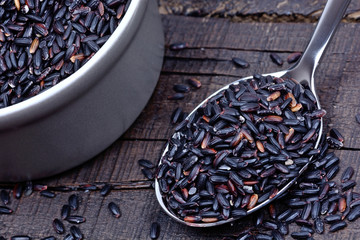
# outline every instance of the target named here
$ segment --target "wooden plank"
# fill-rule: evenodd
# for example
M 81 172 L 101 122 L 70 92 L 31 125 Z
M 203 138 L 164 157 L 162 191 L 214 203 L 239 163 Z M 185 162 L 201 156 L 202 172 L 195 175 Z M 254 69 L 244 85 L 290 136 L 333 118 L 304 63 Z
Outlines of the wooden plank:
M 271 51 L 294 51 L 298 47 L 300 51 L 306 46 L 307 42 L 311 35 L 315 25 L 311 24 L 279 23 L 236 23 L 225 19 L 199 18 L 172 16 L 165 15 L 162 19 L 165 32 L 166 45 L 177 42 L 186 42 L 190 48 L 220 48 L 244 50 Z M 278 36 L 287 36 L 285 37 L 276 37 Z
M 270 52 L 275 51 L 284 59 L 293 51 L 300 51 L 305 47 L 313 29 L 313 24 L 264 24 L 230 23 L 225 20 L 215 21 L 211 20 L 204 22 L 198 19 L 163 16 L 166 33 L 166 40 L 167 44 L 175 42 L 185 42 L 189 43 L 189 48 L 181 51 L 173 51 L 167 50 L 162 74 L 156 89 L 149 103 L 140 116 L 123 137 L 127 139 L 166 139 L 171 135 L 172 129 L 169 119 L 172 111 L 178 106 L 189 112 L 206 97 L 222 86 L 241 77 L 251 75 L 256 72 L 268 73 L 288 68 L 289 64 L 285 63 L 283 67 L 279 67 L 270 61 Z M 325 119 L 325 126 L 336 127 L 344 133 L 346 139 L 345 147 L 357 148 L 360 142 L 354 117 L 360 110 L 356 103 L 358 94 L 356 90 L 360 83 L 355 78 L 359 73 L 360 69 L 358 68 L 360 47 L 356 40 L 360 38 L 360 25 L 352 24 L 342 24 L 324 56 L 315 76 L 317 88 L 321 103 L 328 113 Z M 197 77 L 202 81 L 203 85 L 201 89 L 187 93 L 183 101 L 175 101 L 167 100 L 167 96 L 174 93 L 172 87 L 174 83 L 185 83 L 189 77 Z M 276 32 L 282 37 L 289 30 L 286 40 L 273 41 L 272 45 L 258 37 L 263 32 L 271 33 Z M 231 61 L 232 57 L 241 57 L 250 62 L 249 69 L 242 69 L 235 66 Z M 209 31 L 200 30 L 205 36 L 196 37 L 189 33 L 193 29 L 198 32 L 201 28 Z M 211 32 L 215 32 L 226 37 L 225 39 L 215 37 Z M 238 29 L 242 29 L 247 33 L 242 35 Z M 354 130 L 348 126 L 354 126 Z
M 118 189 L 129 188 L 145 188 L 151 185 L 142 174 L 136 160 L 143 158 L 151 160 L 155 165 L 160 157 L 164 147 L 165 141 L 130 141 L 118 140 L 110 147 L 105 151 L 93 159 L 82 165 L 57 176 L 39 181 L 52 186 L 78 186 L 89 183 L 94 184 L 101 188 L 103 183 L 108 182 L 114 184 Z M 325 118 L 326 122 L 330 122 L 330 127 L 336 127 L 342 132 L 346 139 L 346 143 L 352 143 L 359 141 L 357 123 L 354 123 L 354 117 L 350 117 L 348 124 L 332 123 L 332 119 Z M 349 114 L 345 108 L 334 108 L 336 112 L 342 109 L 342 113 L 335 112 L 334 121 L 346 120 L 346 117 L 339 118 L 338 115 L 348 116 Z M 186 104 L 186 108 L 192 109 L 194 106 Z M 168 130 L 170 135 L 171 128 L 170 124 Z M 215 83 L 210 86 L 216 87 Z M 170 106 L 175 108 L 175 104 Z M 151 133 L 151 129 L 147 130 Z
M 144 157 L 156 163 L 161 155 L 164 145 L 172 130 L 169 117 L 173 109 L 180 105 L 188 112 L 210 93 L 241 76 L 246 76 L 258 71 L 271 72 L 287 68 L 287 63 L 281 68 L 269 61 L 269 52 L 279 52 L 284 59 L 290 52 L 300 51 L 304 48 L 314 28 L 314 24 L 300 24 L 278 23 L 274 24 L 256 23 L 233 23 L 223 19 L 206 19 L 187 17 L 163 16 L 167 45 L 174 42 L 188 42 L 189 49 L 177 52 L 166 50 L 166 56 L 162 74 L 151 100 L 141 115 L 126 134 L 105 151 L 90 161 L 70 171 L 40 181 L 52 187 L 59 186 L 79 187 L 84 184 L 95 184 L 99 189 L 106 181 L 114 185 L 116 190 L 104 199 L 97 190 L 89 193 L 75 191 L 82 196 L 82 204 L 76 214 L 84 215 L 88 221 L 80 226 L 87 239 L 148 239 L 150 225 L 153 220 L 162 223 L 161 239 L 220 239 L 224 236 L 236 235 L 244 228 L 244 221 L 230 225 L 208 229 L 197 229 L 186 227 L 172 220 L 162 212 L 150 187 L 151 183 L 144 178 L 136 161 Z M 360 46 L 357 42 L 360 37 L 359 24 L 342 24 L 337 34 L 342 38 L 335 38 L 318 70 L 316 77 L 322 106 L 329 111 L 324 125 L 338 128 L 346 137 L 346 147 L 359 150 L 359 126 L 354 119 L 355 114 L 360 112 L 358 101 L 360 84 L 356 78 L 359 74 Z M 62 193 L 58 192 L 55 199 L 42 198 L 37 192 L 30 196 L 12 201 L 10 206 L 16 211 L 12 216 L 0 215 L 0 236 L 9 237 L 16 234 L 28 234 L 36 239 L 55 234 L 51 224 L 52 220 L 59 215 L 60 209 L 72 192 Z M 187 94 L 184 101 L 169 101 L 165 97 L 173 93 L 172 87 L 173 83 L 184 83 L 188 77 L 198 77 L 203 83 L 202 88 Z M 351 164 L 355 170 L 354 178 L 358 183 L 360 178 L 359 163 L 360 151 L 341 150 L 336 151 L 341 160 L 342 171 Z M 360 232 L 359 222 L 351 223 L 346 230 L 333 234 L 314 235 L 316 239 L 357 239 Z M 107 210 L 107 205 L 111 200 L 120 204 L 123 215 L 120 219 L 114 219 Z M 233 56 L 241 56 L 250 62 L 251 66 L 247 69 L 239 69 L 230 62 Z M 208 1 L 209 7 L 217 14 L 213 5 L 216 1 Z M 306 7 L 315 7 L 310 4 L 301 9 L 307 12 Z M 263 5 L 259 3 L 259 7 L 267 5 L 267 1 L 262 1 Z M 315 1 L 314 4 L 322 4 L 324 1 Z M 66 223 L 67 232 L 71 225 Z M 356 185 L 356 191 L 360 191 L 360 187 Z M 285 6 L 281 4 L 279 11 Z
M 130 188 L 144 188 L 149 187 L 151 183 L 143 175 L 137 161 L 140 159 L 145 158 L 151 160 L 155 165 L 158 161 L 165 142 L 163 141 L 126 141 L 118 140 L 107 149 L 96 157 L 82 165 L 56 176 L 41 180 L 40 182 L 52 186 L 73 186 L 78 187 L 85 184 L 93 184 L 99 187 L 103 187 L 103 183 L 110 183 L 115 185 L 117 189 Z
M 86 222 L 78 225 L 86 239 L 149 239 L 149 235 L 151 223 L 157 220 L 161 225 L 161 234 L 159 239 L 189 239 L 195 237 L 191 239 L 217 239 L 223 235 L 229 235 L 229 230 L 233 232 L 237 231 L 236 228 L 227 226 L 220 228 L 215 228 L 204 230 L 189 228 L 169 219 L 169 217 L 162 212 L 156 200 L 153 190 L 127 191 L 112 191 L 105 199 L 97 192 L 83 193 L 85 192 L 77 192 L 82 199 L 79 209 L 71 213 L 86 217 Z M 50 199 L 42 197 L 36 192 L 30 196 L 21 198 L 21 200 L 13 200 L 10 206 L 15 212 L 13 215 L 0 215 L 1 228 L 0 229 L 0 236 L 4 236 L 8 239 L 14 235 L 28 235 L 36 239 L 52 235 L 62 239 L 63 236 L 56 234 L 52 226 L 52 222 L 54 218 L 60 218 L 60 212 L 62 205 L 67 204 L 68 197 L 73 193 L 71 192 L 58 194 L 54 199 Z M 112 201 L 116 202 L 121 208 L 122 215 L 118 220 L 112 216 L 107 208 L 108 203 Z M 71 225 L 63 220 L 67 234 Z
M 164 64 L 164 68 L 168 73 L 162 75 L 151 100 L 143 112 L 123 138 L 115 142 L 111 147 L 91 161 L 62 175 L 60 179 L 51 178 L 45 182 L 51 185 L 79 185 L 87 183 L 101 184 L 107 182 L 118 184 L 120 188 L 145 187 L 150 184 L 146 183 L 136 185 L 128 182 L 145 180 L 138 167 L 136 161 L 141 158 L 145 157 L 155 162 L 159 159 L 165 142 L 172 132 L 172 126 L 170 122 L 170 113 L 179 105 L 187 112 L 191 110 L 212 92 L 238 78 L 232 76 L 247 76 L 257 71 L 258 66 L 265 72 L 277 71 L 286 67 L 281 68 L 269 61 L 269 53 L 258 51 L 247 51 L 223 49 L 219 49 L 206 49 L 205 53 L 201 54 L 201 49 L 189 49 L 175 53 L 167 50 L 168 57 Z M 325 121 L 325 126 L 336 127 L 343 133 L 346 139 L 345 146 L 355 148 L 359 147 L 359 129 L 354 117 L 355 113 L 360 112 L 355 96 L 358 96 L 359 81 L 354 78 L 360 70 L 356 67 L 359 59 L 355 53 L 359 53 L 359 45 L 353 44 L 344 49 L 345 45 L 335 40 L 319 67 L 317 75 L 317 84 L 322 105 L 328 112 Z M 172 87 L 174 83 L 185 83 L 187 78 L 193 76 L 198 77 L 203 84 L 202 88 L 187 94 L 185 99 L 181 101 L 166 100 L 167 96 L 173 94 Z M 240 56 L 250 61 L 251 66 L 247 69 L 242 69 L 234 66 L 230 59 L 235 56 Z M 148 139 L 159 140 L 154 142 L 142 141 L 126 141 L 126 139 Z M 182 73 L 187 69 L 193 69 L 189 72 L 197 75 L 189 75 Z M 289 53 L 285 52 L 280 54 L 284 59 Z M 348 28 L 346 23 L 343 28 Z M 326 76 L 321 79 L 321 75 Z
M 197 19 L 164 16 L 164 20 L 167 33 L 166 38 L 167 44 L 177 41 L 185 41 L 190 43 L 191 49 L 179 52 L 167 51 L 162 75 L 152 99 L 139 118 L 125 135 L 105 151 L 92 160 L 70 171 L 42 181 L 50 186 L 59 186 L 64 185 L 72 187 L 89 183 L 101 187 L 105 181 L 115 185 L 117 189 L 134 189 L 130 190 L 117 190 L 104 200 L 97 192 L 82 193 L 84 204 L 78 213 L 86 216 L 88 220 L 83 230 L 88 239 L 147 239 L 150 223 L 155 220 L 163 224 L 162 239 L 218 239 L 222 236 L 236 235 L 243 225 L 238 224 L 203 230 L 188 228 L 172 221 L 160 209 L 154 197 L 153 191 L 149 189 L 150 184 L 142 175 L 136 161 L 144 157 L 157 163 L 165 142 L 171 133 L 170 114 L 175 107 L 181 106 L 188 112 L 210 93 L 241 76 L 250 75 L 261 67 L 266 73 L 282 69 L 269 61 L 269 51 L 279 52 L 284 59 L 289 52 L 300 49 L 306 45 L 307 37 L 299 40 L 301 35 L 309 37 L 313 28 L 313 24 L 276 24 L 255 24 L 252 32 L 252 24 L 229 23 L 224 20 L 203 22 Z M 325 123 L 342 131 L 346 139 L 346 147 L 355 148 L 359 147 L 358 128 L 354 120 L 354 114 L 360 111 L 357 100 L 359 85 L 357 79 L 360 47 L 356 43 L 359 38 L 358 27 L 354 24 L 343 24 L 338 34 L 343 37 L 341 41 L 335 39 L 319 68 L 317 75 L 320 97 L 323 106 L 328 112 Z M 51 222 L 54 217 L 59 216 L 60 207 L 65 203 L 70 193 L 59 193 L 55 199 L 46 199 L 36 194 L 13 201 L 11 207 L 16 210 L 16 214 L 9 216 L 0 215 L 0 235 L 29 234 L 40 238 L 52 234 Z M 172 84 L 185 82 L 187 77 L 199 77 L 203 84 L 202 88 L 187 94 L 184 101 L 168 101 L 165 96 L 173 93 Z M 341 150 L 336 152 L 342 160 L 341 165 L 342 169 L 349 165 L 356 169 L 356 180 L 359 181 L 358 162 L 360 152 L 356 151 Z M 284 32 L 287 28 L 298 33 L 290 33 L 287 41 L 276 41 L 271 44 L 256 37 L 263 30 Z M 316 235 L 317 239 L 357 239 L 359 228 L 358 223 L 351 223 L 347 230 L 334 234 Z M 123 211 L 123 217 L 117 223 L 108 213 L 106 207 L 109 200 L 120 201 Z M 203 31 L 204 36 L 199 37 L 189 34 L 190 28 L 198 29 L 202 28 L 226 34 L 226 39 L 219 38 L 213 39 L 210 33 Z M 239 69 L 231 63 L 232 56 L 240 56 L 250 61 L 251 67 L 247 69 Z M 237 37 L 248 44 L 243 45 L 230 42 Z M 177 26 L 183 20 L 187 28 L 181 26 L 180 32 L 173 26 Z M 235 27 L 242 27 L 248 35 L 241 35 Z M 245 42 L 250 37 L 253 42 Z M 203 45 L 205 50 L 201 50 Z
M 161 234 L 159 239 L 220 239 L 225 236 L 236 236 L 252 221 L 250 217 L 245 220 L 215 228 L 205 229 L 198 229 L 187 227 L 172 220 L 161 210 L 156 200 L 153 189 L 145 189 L 141 190 L 114 190 L 105 198 L 100 195 L 98 191 L 85 192 L 81 191 L 76 192 L 83 199 L 79 209 L 72 214 L 82 215 L 86 217 L 86 222 L 79 226 L 87 239 L 148 239 L 149 229 L 152 222 L 157 220 L 161 225 Z M 4 236 L 8 239 L 11 235 L 20 234 L 27 234 L 37 239 L 51 235 L 60 236 L 55 234 L 51 225 L 52 219 L 60 217 L 60 210 L 63 204 L 66 204 L 69 196 L 75 192 L 59 192 L 54 199 L 50 199 L 40 196 L 38 192 L 34 192 L 31 196 L 23 197 L 19 200 L 12 199 L 10 206 L 15 212 L 13 215 L 0 215 L 0 236 Z M 337 150 L 336 153 L 341 159 L 340 165 L 341 169 L 336 179 L 337 182 L 343 170 L 350 165 L 354 167 L 355 171 L 353 179 L 360 182 L 359 162 L 360 152 L 356 151 L 341 150 Z M 360 232 L 360 221 L 349 223 L 349 225 L 346 229 L 333 234 L 329 234 L 327 229 L 325 234 L 319 235 L 314 235 L 315 239 L 325 240 L 326 239 L 357 239 L 357 236 Z M 107 206 L 110 201 L 118 203 L 122 212 L 122 217 L 118 219 L 113 218 L 108 211 Z M 65 222 L 66 230 L 68 232 L 71 225 Z M 291 231 L 297 231 L 298 227 L 293 224 Z M 360 186 L 355 186 L 355 191 L 360 192 Z
M 241 16 L 242 19 L 247 19 L 250 15 L 252 20 L 269 21 L 311 21 L 311 17 L 318 17 L 320 12 L 325 7 L 326 0 L 283 0 L 263 1 L 259 0 L 247 1 L 225 0 L 226 1 L 206 0 L 195 1 L 187 0 L 158 0 L 161 14 L 188 15 L 194 16 L 223 17 L 228 17 Z M 352 1 L 348 9 L 348 14 L 356 12 L 360 10 L 360 3 L 357 1 Z M 350 19 L 353 16 L 349 16 Z
M 59 186 L 79 187 L 85 184 L 93 184 L 100 189 L 105 182 L 114 185 L 115 189 L 132 189 L 149 188 L 151 185 L 151 181 L 148 181 L 143 175 L 138 165 L 137 160 L 142 158 L 145 156 L 155 164 L 159 161 L 161 154 L 163 150 L 164 142 L 154 141 L 139 141 L 135 143 L 131 141 L 120 141 L 115 143 L 107 150 L 96 158 L 78 167 L 56 176 L 34 182 L 46 184 L 52 187 Z M 360 156 L 360 151 L 338 150 L 336 152 L 341 160 L 341 167 L 345 168 L 350 165 L 354 167 L 355 171 L 360 171 L 359 163 L 357 160 Z M 116 148 L 120 148 L 118 155 L 115 159 L 107 157 L 109 153 L 114 152 Z
M 293 51 L 302 51 L 308 43 L 316 24 L 314 23 L 261 23 L 255 22 L 249 23 L 233 22 L 227 19 L 203 18 L 198 18 L 178 16 L 170 16 L 164 15 L 162 18 L 165 34 L 166 45 L 177 42 L 186 42 L 190 48 L 221 48 L 237 50 L 278 51 L 292 52 Z M 342 23 L 339 28 L 331 44 L 337 50 L 345 50 L 350 47 L 349 43 L 356 43 L 356 39 L 360 34 L 358 30 L 359 28 L 358 24 Z M 354 39 L 346 39 L 349 35 Z

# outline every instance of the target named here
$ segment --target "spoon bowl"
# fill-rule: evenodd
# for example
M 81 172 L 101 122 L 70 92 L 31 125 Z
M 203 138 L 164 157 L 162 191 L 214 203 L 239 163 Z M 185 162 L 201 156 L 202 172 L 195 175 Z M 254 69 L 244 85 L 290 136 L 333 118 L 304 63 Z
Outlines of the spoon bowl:
M 192 227 L 209 227 L 216 226 L 231 222 L 240 219 L 232 217 L 225 220 L 218 220 L 220 221 L 206 223 L 202 222 L 190 222 L 184 221 L 176 216 L 173 212 L 169 210 L 164 201 L 163 196 L 161 192 L 158 179 L 156 177 L 155 182 L 155 190 L 157 199 L 160 205 L 167 214 L 175 220 L 182 223 Z M 261 203 L 256 205 L 255 207 L 247 211 L 246 216 L 262 208 L 281 196 L 284 193 L 296 182 L 298 178 L 308 167 L 312 159 L 310 156 L 309 162 L 302 167 L 299 171 L 299 176 L 295 177 L 289 182 L 277 193 L 275 197 L 268 199 Z M 235 81 L 225 86 L 212 94 L 195 108 L 188 116 L 185 120 L 189 120 L 193 114 L 195 114 L 198 109 L 206 104 L 208 100 L 220 93 L 226 90 L 233 85 L 241 84 L 254 77 L 250 76 Z M 262 76 L 271 76 L 280 78 L 287 76 L 288 71 L 280 71 L 273 73 L 265 74 Z M 167 152 L 170 151 L 170 146 L 168 143 L 161 157 L 163 159 Z M 321 133 L 323 128 L 323 122 L 321 118 L 317 133 Z M 320 142 L 321 138 L 321 134 L 319 134 L 315 144 L 315 148 L 317 148 Z M 320 109 L 320 105 L 317 101 L 317 109 Z M 178 138 L 175 132 L 173 138 Z
M 317 66 L 324 51 L 335 31 L 346 10 L 350 0 L 329 0 L 325 7 L 322 15 L 310 41 L 302 56 L 294 66 L 287 70 L 261 75 L 265 77 L 270 76 L 277 78 L 295 79 L 303 86 L 307 85 L 308 89 L 312 92 L 313 96 L 316 100 L 316 108 L 321 109 L 315 89 L 314 80 L 314 74 Z M 300 175 L 305 172 L 312 160 L 312 155 L 308 162 L 300 168 L 298 175 L 294 177 L 288 182 L 272 197 L 249 209 L 245 213 L 240 216 L 230 217 L 225 220 L 212 221 L 213 219 L 207 222 L 190 221 L 186 221 L 181 219 L 170 210 L 165 203 L 165 197 L 163 196 L 159 182 L 159 173 L 162 169 L 159 169 L 158 176 L 155 180 L 155 191 L 158 202 L 166 213 L 175 220 L 192 227 L 209 227 L 216 226 L 231 222 L 250 214 L 262 208 L 281 196 L 295 183 Z M 240 85 L 252 79 L 253 75 L 235 81 L 225 86 L 212 94 L 198 105 L 188 116 L 184 121 L 191 121 L 198 109 L 205 106 L 209 100 L 224 92 L 231 87 Z M 318 148 L 321 139 L 321 135 L 323 128 L 322 115 L 317 128 L 317 137 L 314 143 L 314 149 Z M 168 143 L 160 159 L 159 166 L 161 166 L 163 160 L 167 153 L 172 150 Z M 175 133 L 170 141 L 175 140 L 180 138 L 179 133 Z M 300 91 L 304 92 L 305 88 L 301 86 Z

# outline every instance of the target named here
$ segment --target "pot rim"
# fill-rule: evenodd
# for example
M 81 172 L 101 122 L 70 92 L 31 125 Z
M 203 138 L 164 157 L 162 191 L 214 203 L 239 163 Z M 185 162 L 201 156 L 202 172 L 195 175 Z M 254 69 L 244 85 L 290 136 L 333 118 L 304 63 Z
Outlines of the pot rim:
M 106 42 L 92 58 L 77 71 L 61 81 L 47 90 L 35 96 L 10 106 L 0 109 L 0 131 L 5 131 L 12 130 L 31 123 L 44 117 L 48 116 L 66 106 L 87 92 L 99 80 L 96 75 L 100 77 L 105 71 L 99 62 L 106 57 L 110 57 L 115 60 L 125 51 L 127 46 L 135 34 L 145 13 L 148 2 L 148 0 L 131 0 L 129 6 L 122 20 L 114 32 Z

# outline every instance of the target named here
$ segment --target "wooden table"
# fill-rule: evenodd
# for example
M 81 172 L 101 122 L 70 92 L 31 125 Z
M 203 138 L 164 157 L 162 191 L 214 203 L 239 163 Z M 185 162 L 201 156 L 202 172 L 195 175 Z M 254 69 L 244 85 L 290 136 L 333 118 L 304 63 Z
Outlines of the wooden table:
M 150 224 L 155 221 L 161 223 L 161 233 L 159 239 L 221 239 L 226 236 L 236 236 L 241 230 L 242 222 L 209 229 L 198 229 L 186 227 L 170 219 L 159 207 L 151 183 L 141 173 L 137 160 L 145 158 L 157 163 L 173 127 L 170 122 L 171 112 L 180 105 L 185 111 L 190 111 L 203 99 L 216 89 L 236 79 L 256 73 L 274 72 L 290 67 L 286 62 L 281 68 L 270 61 L 269 54 L 275 52 L 285 59 L 290 53 L 304 49 L 314 29 L 316 21 L 326 1 L 303 0 L 243 1 L 228 0 L 222 1 L 159 0 L 159 8 L 165 33 L 166 48 L 164 62 L 159 82 L 149 103 L 129 130 L 106 150 L 93 159 L 78 167 L 53 177 L 33 182 L 46 184 L 50 187 L 67 186 L 78 190 L 67 192 L 56 192 L 56 197 L 52 199 L 43 197 L 37 192 L 17 200 L 13 198 L 10 207 L 16 212 L 11 215 L 0 215 L 0 235 L 8 239 L 14 235 L 25 234 L 37 239 L 52 235 L 62 240 L 63 236 L 57 235 L 52 228 L 52 219 L 60 217 L 60 210 L 71 194 L 76 193 L 83 198 L 80 207 L 76 214 L 85 216 L 87 221 L 79 226 L 87 239 L 149 239 Z M 322 106 L 328 111 L 325 120 L 326 129 L 336 127 L 345 137 L 345 148 L 335 151 L 341 160 L 340 166 L 344 169 L 348 164 L 355 168 L 354 180 L 360 181 L 359 159 L 360 155 L 360 125 L 355 120 L 355 115 L 360 112 L 360 22 L 360 2 L 354 0 L 350 5 L 345 19 L 341 24 L 316 73 L 316 83 Z M 201 89 L 187 93 L 184 100 L 175 101 L 167 100 L 167 96 L 173 94 L 172 86 L 176 83 L 184 83 L 189 77 L 197 77 L 202 83 Z M 346 229 L 334 234 L 315 234 L 314 239 L 360 239 L 360 221 L 349 224 Z M 119 203 L 122 213 L 121 218 L 116 219 L 110 215 L 106 205 L 112 201 Z M 251 63 L 248 69 L 237 68 L 230 60 L 234 57 L 241 57 Z M 114 190 L 105 198 L 100 195 L 99 190 L 105 182 L 114 185 Z M 186 42 L 189 48 L 181 51 L 172 51 L 168 49 L 169 43 Z M 78 187 L 87 184 L 98 186 L 96 191 L 85 191 Z M 2 184 L 2 188 L 13 188 L 12 184 Z M 68 233 L 70 225 L 64 222 Z M 360 185 L 354 188 L 360 192 Z

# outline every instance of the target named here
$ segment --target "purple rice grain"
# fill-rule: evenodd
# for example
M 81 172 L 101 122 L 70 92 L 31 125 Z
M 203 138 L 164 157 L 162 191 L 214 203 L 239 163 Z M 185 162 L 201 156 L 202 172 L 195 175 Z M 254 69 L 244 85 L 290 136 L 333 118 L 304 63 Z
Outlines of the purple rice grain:
M 47 188 L 47 185 L 39 184 L 34 184 L 33 187 L 34 190 L 37 191 L 42 191 L 47 190 L 48 186 Z
M 360 205 L 360 199 L 357 199 L 350 201 L 351 202 L 347 205 L 351 208 L 355 208 L 353 207 Z
M 32 238 L 26 235 L 15 235 L 17 236 L 13 236 L 9 239 L 12 240 L 31 240 Z
M 41 240 L 55 240 L 57 239 L 53 236 L 47 236 L 49 237 L 41 238 Z M 1 240 L 1 237 L 0 239 Z
M 347 223 L 343 221 L 339 221 L 339 222 L 334 223 L 330 226 L 329 230 L 330 232 L 334 232 L 344 228 L 347 226 Z
M 343 147 L 343 143 L 340 141 L 334 138 L 329 136 L 328 138 L 327 136 L 327 142 L 328 142 L 330 146 L 337 148 L 339 148 Z
M 84 192 L 94 191 L 98 189 L 96 185 L 92 184 L 83 184 L 85 185 L 81 185 L 80 184 L 79 189 L 86 191 Z M 77 199 L 80 204 L 80 199 L 79 195 L 77 195 Z M 74 195 L 76 195 L 75 193 Z
M 70 215 L 72 216 L 68 216 L 65 220 L 69 222 L 69 223 L 78 224 L 84 223 L 86 220 L 86 218 L 82 216 L 74 215 Z
M 342 196 L 339 200 L 338 205 L 338 209 L 340 213 L 346 212 L 345 211 L 347 207 L 346 200 L 344 197 L 343 197 Z
M 44 190 L 40 192 L 40 195 L 48 198 L 53 198 L 57 195 L 53 192 L 48 190 Z
M 155 167 L 155 166 L 150 160 L 144 159 L 140 159 L 139 161 L 138 159 L 138 164 L 143 167 L 146 168 L 151 169 Z
M 64 238 L 64 240 L 74 240 L 74 236 L 73 238 L 72 234 L 68 233 L 70 234 L 67 234 Z
M 106 184 L 101 188 L 100 193 L 101 195 L 105 197 L 106 196 L 110 193 L 113 187 L 111 184 Z
M 313 227 L 305 226 L 301 226 L 300 231 L 304 231 L 308 232 L 312 234 L 316 233 L 315 232 L 312 228 Z
M 350 165 L 343 173 L 341 177 L 341 182 L 343 183 L 349 180 L 350 180 L 354 173 L 354 170 Z
M 16 183 L 13 190 L 13 194 L 14 198 L 18 199 L 22 196 L 23 190 L 23 185 L 21 183 L 17 183 L 17 185 Z
M 312 234 L 310 232 L 306 231 L 302 231 L 300 232 L 295 232 L 291 233 L 291 237 L 295 239 L 307 239 L 307 238 L 311 237 Z
M 58 219 L 56 219 L 58 218 L 54 219 L 52 224 L 54 229 L 56 233 L 61 234 L 65 233 L 65 227 L 63 223 Z
M 179 100 L 184 99 L 185 95 L 182 93 L 176 93 L 167 97 L 168 100 Z
M 272 240 L 273 238 L 271 235 L 263 233 L 259 233 L 256 235 L 256 239 L 263 240 Z
M 0 206 L 0 214 L 12 214 L 13 212 L 13 210 L 8 207 L 4 206 Z
M 316 218 L 314 222 L 315 230 L 317 233 L 322 234 L 324 231 L 324 223 L 322 219 L 320 218 Z
M 72 210 L 77 210 L 79 206 L 79 196 L 77 194 L 73 194 L 71 195 L 70 195 L 68 199 L 68 203 Z
M 360 206 L 358 206 L 354 207 L 354 208 L 350 210 L 350 212 L 347 217 L 347 220 L 352 221 L 354 221 L 360 217 Z
M 0 194 L 0 198 L 4 205 L 8 205 L 10 202 L 10 195 L 8 191 L 4 189 L 2 190 L 1 190 Z
M 151 224 L 150 231 L 150 238 L 153 239 L 157 239 L 159 237 L 160 233 L 160 224 L 156 222 L 154 222 Z
M 279 224 L 279 229 L 278 229 L 281 234 L 283 235 L 287 235 L 289 231 L 289 229 L 288 224 L 282 222 L 278 222 Z
M 326 216 L 324 219 L 325 223 L 326 223 L 330 224 L 341 220 L 341 215 L 328 215 L 330 216 Z
M 77 187 L 63 186 L 54 186 L 56 187 L 52 187 L 49 189 L 56 191 L 63 192 L 67 192 L 72 191 L 77 189 Z
M 331 137 L 335 138 L 336 139 L 341 142 L 344 142 L 344 137 L 342 135 L 337 129 L 333 128 L 332 128 L 329 133 Z
M 177 43 L 174 43 L 169 45 L 169 49 L 172 50 L 173 50 L 177 51 L 182 50 L 188 47 L 187 43 L 181 42 Z
M 287 58 L 287 62 L 290 64 L 295 62 L 303 55 L 299 52 L 296 52 L 289 54 Z
M 359 113 L 355 115 L 355 118 L 356 122 L 360 124 L 360 113 Z
M 284 238 L 282 234 L 277 230 L 273 230 L 271 233 L 272 236 L 274 240 L 284 240 Z
M 73 225 L 73 226 L 70 227 L 70 232 L 75 239 L 83 239 L 84 236 L 83 235 L 81 231 L 78 227 Z
M 183 113 L 184 114 L 181 107 L 177 107 L 179 108 L 176 108 L 173 112 L 171 116 L 171 123 L 174 124 L 178 123 L 182 117 Z
M 187 83 L 191 86 L 197 89 L 199 89 L 202 85 L 200 81 L 201 80 L 199 80 L 196 78 L 189 78 L 188 80 L 187 78 Z
M 283 65 L 283 61 L 281 57 L 277 54 L 275 53 L 271 53 L 270 56 L 271 60 L 276 64 L 279 66 L 282 66 Z
M 32 194 L 33 190 L 33 185 L 32 181 L 27 181 L 25 186 L 24 193 L 25 196 L 30 196 Z
M 65 219 L 70 216 L 71 209 L 69 205 L 63 205 L 61 209 L 61 214 L 60 214 L 62 219 Z
M 111 214 L 116 218 L 120 218 L 121 216 L 121 212 L 119 206 L 115 203 L 113 202 L 111 202 L 108 204 L 108 208 Z
M 141 171 L 146 178 L 150 180 L 153 180 L 154 178 L 154 174 L 150 169 L 146 168 L 142 168 Z
M 350 189 L 351 188 L 353 188 L 356 184 L 357 183 L 353 180 L 349 180 L 347 181 L 342 183 L 341 185 L 341 189 L 342 191 L 346 191 Z
M 173 90 L 176 92 L 182 93 L 186 93 L 190 91 L 190 87 L 182 84 L 176 84 L 174 85 L 173 86 Z
M 232 59 L 233 63 L 237 66 L 241 67 L 242 68 L 247 68 L 251 65 L 245 60 L 240 58 L 235 57 L 233 58 Z

